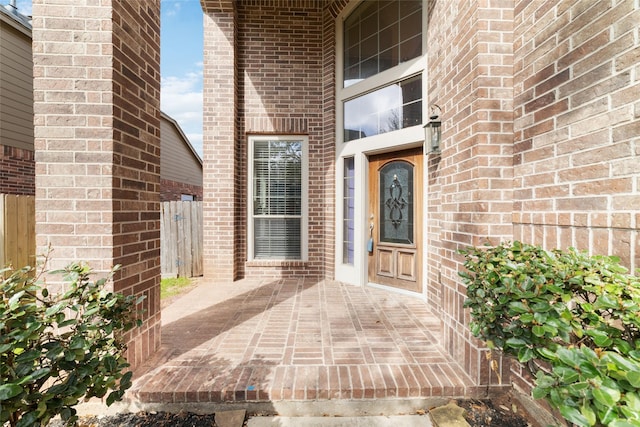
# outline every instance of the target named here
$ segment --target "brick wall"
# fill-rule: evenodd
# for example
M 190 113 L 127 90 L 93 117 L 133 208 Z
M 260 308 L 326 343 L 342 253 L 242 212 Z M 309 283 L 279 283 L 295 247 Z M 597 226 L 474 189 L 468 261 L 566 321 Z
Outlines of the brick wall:
M 638 72 L 640 6 L 635 2 L 600 1 L 596 2 L 570 1 L 556 4 L 518 3 L 516 7 L 516 78 L 515 110 L 516 114 L 515 165 L 515 208 L 514 221 L 516 238 L 554 248 L 576 247 L 597 254 L 613 254 L 621 257 L 623 264 L 632 269 L 640 267 L 640 243 L 638 234 L 640 197 L 638 190 L 640 171 L 638 136 L 640 132 L 640 76 Z
M 451 1 L 428 1 L 428 82 L 426 107 L 441 113 L 443 137 L 441 154 L 428 154 L 425 223 L 427 233 L 428 303 L 443 320 L 443 345 L 480 384 L 495 384 L 499 381 L 486 359 L 487 349 L 468 333 L 469 315 L 463 308 L 465 292 L 457 276 L 463 265 L 457 250 L 465 246 L 516 239 L 553 246 L 593 247 L 594 252 L 619 254 L 630 268 L 638 267 L 638 171 L 639 68 L 638 63 L 638 2 L 602 1 L 532 2 L 523 0 Z M 210 2 L 205 49 L 209 64 L 205 69 L 205 86 L 214 88 L 205 99 L 205 188 L 206 241 L 210 252 L 210 271 L 230 271 L 233 279 L 241 276 L 316 275 L 333 277 L 335 189 L 335 19 L 349 1 L 317 2 L 313 1 L 250 0 L 231 3 Z M 311 145 L 310 263 L 246 263 L 247 135 L 262 133 L 307 134 Z M 509 379 L 510 361 L 499 361 L 502 381 Z
M 203 96 L 203 243 L 203 271 L 206 278 L 221 280 L 233 280 L 239 277 L 239 269 L 235 258 L 237 226 L 235 222 L 236 215 L 243 215 L 236 206 L 240 197 L 240 182 L 242 178 L 236 171 L 241 160 L 235 146 L 236 136 L 237 111 L 236 92 L 237 78 L 235 39 L 237 34 L 235 8 L 232 0 L 215 2 L 215 8 L 208 3 L 204 6 L 204 59 L 203 84 L 206 89 Z
M 515 119 L 514 188 L 514 238 L 552 248 L 566 248 L 571 246 L 597 254 L 619 255 L 623 264 L 633 270 L 640 267 L 640 237 L 639 233 L 640 179 L 640 100 L 640 40 L 638 26 L 640 19 L 640 5 L 633 1 L 576 1 L 540 2 L 517 1 L 515 7 L 514 56 Z M 530 382 L 519 377 L 519 385 L 525 389 Z
M 49 244 L 55 249 L 49 266 L 54 269 L 63 267 L 72 261 L 85 260 L 99 273 L 107 272 L 113 265 L 112 206 L 110 198 L 112 183 L 113 132 L 111 128 L 112 94 L 111 21 L 109 7 L 91 5 L 87 2 L 78 2 L 74 5 L 35 0 L 33 4 L 34 108 L 36 175 L 36 229 L 38 253 L 44 253 Z M 81 36 L 82 42 L 75 41 Z
M 35 195 L 35 163 L 33 151 L 0 144 L 0 193 L 5 194 L 10 194 Z
M 160 0 L 133 2 L 126 0 L 114 0 L 113 5 L 113 181 L 113 223 L 114 262 L 123 266 L 115 275 L 115 289 L 122 292 L 145 296 L 144 307 L 144 324 L 142 328 L 131 332 L 136 336 L 128 351 L 128 360 L 135 366 L 157 350 L 160 344 L 160 196 L 160 19 Z
M 428 211 L 425 219 L 428 236 L 428 295 L 433 308 L 440 313 L 443 321 L 443 345 L 480 384 L 497 383 L 497 378 L 491 370 L 483 346 L 470 336 L 468 329 L 468 312 L 463 309 L 465 290 L 459 283 L 458 272 L 462 266 L 456 251 L 468 245 L 478 245 L 488 240 L 495 242 L 512 237 L 511 217 L 512 211 L 512 149 L 513 133 L 512 42 L 513 2 L 509 0 L 491 0 L 487 2 L 452 1 L 448 2 L 429 2 L 428 55 L 429 72 L 428 105 L 436 104 L 441 112 L 443 138 L 440 154 L 430 154 L 428 160 Z M 508 366 L 500 366 L 503 381 L 507 378 Z
M 159 243 L 159 1 L 133 2 L 119 1 L 96 3 L 90 0 L 78 0 L 54 3 L 44 0 L 34 0 L 33 6 L 34 91 L 36 178 L 36 222 L 37 246 L 41 254 L 50 243 L 54 249 L 50 261 L 50 268 L 59 268 L 73 261 L 86 261 L 101 275 L 117 264 L 123 265 L 114 278 L 113 289 L 129 294 L 145 295 L 145 325 L 129 335 L 128 360 L 135 366 L 159 346 L 159 280 L 160 276 Z
M 202 186 L 198 186 L 181 182 L 171 180 L 161 179 L 160 184 L 160 202 L 180 200 L 182 195 L 193 195 L 197 201 L 202 201 L 203 191 Z
M 244 1 L 239 3 L 238 10 L 239 27 L 238 52 L 240 78 L 239 89 L 239 106 L 240 132 L 238 136 L 243 159 L 247 158 L 247 136 L 251 134 L 303 134 L 309 136 L 309 261 L 304 263 L 298 262 L 274 262 L 254 261 L 245 265 L 245 276 L 263 275 L 276 276 L 321 276 L 325 268 L 324 224 L 328 221 L 325 217 L 325 175 L 331 174 L 331 169 L 323 170 L 326 158 L 323 142 L 322 106 L 323 102 L 322 72 L 323 59 L 322 42 L 323 14 L 320 0 L 296 0 L 284 2 Z M 246 196 L 241 206 L 241 246 L 238 254 L 241 260 L 246 260 Z M 241 174 L 247 176 L 247 164 L 243 161 Z M 247 194 L 246 184 L 242 186 L 242 193 Z
M 333 261 L 332 235 L 327 232 L 327 225 L 334 221 L 326 218 L 334 205 L 332 189 L 327 193 L 327 178 L 333 183 L 333 135 L 330 144 L 326 140 L 328 132 L 322 116 L 325 97 L 333 88 L 323 86 L 323 2 L 316 0 L 279 1 L 247 1 L 237 2 L 229 9 L 219 8 L 204 10 L 209 15 L 205 20 L 205 87 L 220 87 L 215 93 L 205 95 L 205 174 L 204 178 L 205 250 L 205 275 L 213 275 L 217 278 L 307 276 L 322 276 Z M 247 142 L 249 134 L 309 135 L 309 262 L 247 261 Z M 234 86 L 229 82 L 236 82 L 238 98 L 234 105 Z M 232 46 L 233 38 L 237 36 L 237 53 Z M 237 134 L 232 128 L 237 124 Z

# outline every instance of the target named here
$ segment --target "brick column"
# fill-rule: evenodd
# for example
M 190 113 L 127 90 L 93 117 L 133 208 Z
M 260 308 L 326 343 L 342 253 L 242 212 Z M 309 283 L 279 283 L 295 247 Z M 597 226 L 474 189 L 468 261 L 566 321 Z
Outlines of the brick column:
M 159 347 L 160 337 L 159 159 L 160 151 L 159 1 L 132 2 L 125 0 L 95 2 L 88 0 L 67 0 L 53 4 L 46 0 L 33 0 L 33 29 L 36 177 L 36 228 L 38 249 L 41 254 L 51 244 L 50 268 L 60 268 L 73 261 L 86 261 L 102 276 L 115 264 L 123 265 L 114 279 L 114 290 L 128 294 L 146 295 L 144 327 L 131 332 L 127 359 L 135 366 Z
M 237 102 L 237 84 L 236 39 L 237 28 L 235 7 L 232 1 L 218 1 L 213 4 L 205 4 L 204 9 L 204 105 L 203 130 L 204 134 L 203 169 L 203 211 L 204 229 L 203 266 L 205 278 L 220 280 L 233 280 L 237 278 L 240 261 L 235 259 L 235 253 L 244 253 L 235 249 L 245 244 L 237 239 L 237 217 L 245 217 L 238 209 L 246 204 L 238 202 L 241 197 L 242 179 L 239 169 L 241 150 L 236 146 Z
M 458 249 L 471 245 L 482 245 L 485 241 L 496 242 L 512 239 L 513 115 L 513 0 L 498 2 L 431 2 L 429 36 L 429 104 L 441 106 L 443 139 L 441 155 L 428 155 L 428 212 L 426 220 L 429 245 L 429 297 L 434 309 L 440 311 L 443 319 L 443 344 L 449 352 L 479 384 L 496 384 L 498 379 L 485 356 L 487 349 L 469 333 L 469 313 L 462 307 L 467 294 L 457 275 L 462 268 L 462 259 L 457 253 Z M 500 365 L 502 380 L 506 382 L 509 367 Z

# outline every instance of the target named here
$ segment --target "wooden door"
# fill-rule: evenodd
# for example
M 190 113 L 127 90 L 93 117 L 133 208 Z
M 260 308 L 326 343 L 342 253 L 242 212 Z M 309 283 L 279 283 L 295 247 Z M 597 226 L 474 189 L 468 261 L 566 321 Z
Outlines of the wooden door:
M 368 278 L 369 282 L 421 293 L 422 289 L 421 273 L 422 211 L 422 177 L 423 153 L 421 148 L 372 156 L 369 160 L 369 229 L 373 245 L 368 244 Z

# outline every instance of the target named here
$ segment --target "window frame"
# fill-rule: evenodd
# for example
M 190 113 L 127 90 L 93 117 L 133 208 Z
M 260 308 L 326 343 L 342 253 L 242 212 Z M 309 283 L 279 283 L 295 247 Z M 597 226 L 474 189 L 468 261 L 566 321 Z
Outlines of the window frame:
M 248 261 L 262 262 L 281 261 L 285 262 L 308 261 L 308 230 L 309 170 L 308 163 L 309 147 L 308 136 L 304 135 L 262 135 L 249 135 L 247 140 L 248 146 L 248 172 L 247 195 L 247 257 Z M 300 236 L 300 258 L 283 258 L 279 257 L 263 258 L 255 258 L 255 216 L 253 210 L 254 184 L 254 152 L 255 143 L 259 141 L 291 141 L 300 142 L 302 147 L 301 182 L 301 189 Z M 267 215 L 270 217 L 276 218 L 291 217 L 291 215 Z
M 335 160 L 336 164 L 335 191 L 337 197 L 335 221 L 335 245 L 341 249 L 344 237 L 342 227 L 344 211 L 341 201 L 344 196 L 342 181 L 344 172 L 343 161 L 345 157 L 354 157 L 356 182 L 355 203 L 355 264 L 344 264 L 341 250 L 336 250 L 335 259 L 336 279 L 348 283 L 363 285 L 368 282 L 366 245 L 369 236 L 368 193 L 368 155 L 420 146 L 424 144 L 424 124 L 428 119 L 428 78 L 427 63 L 428 49 L 427 38 L 429 17 L 427 0 L 422 0 L 422 54 L 416 58 L 406 61 L 344 88 L 344 58 L 343 54 L 344 40 L 344 21 L 364 0 L 350 2 L 341 12 L 335 20 L 335 72 L 334 76 L 335 92 Z M 422 75 L 422 124 L 345 142 L 344 137 L 344 102 L 418 75 Z M 425 239 L 426 233 L 421 238 Z
M 389 140 L 403 140 L 414 139 L 416 135 L 424 135 L 422 124 L 389 133 L 374 135 L 347 142 L 344 141 L 344 102 L 351 100 L 418 75 L 422 75 L 422 109 L 423 123 L 426 123 L 428 106 L 427 101 L 427 87 L 428 83 L 426 62 L 427 58 L 427 27 L 428 17 L 427 13 L 428 7 L 426 0 L 422 0 L 422 55 L 404 62 L 358 82 L 344 87 L 344 24 L 347 17 L 365 0 L 350 2 L 336 19 L 335 70 L 335 83 L 336 97 L 335 101 L 336 121 L 335 137 L 337 146 L 353 144 L 368 144 L 372 141 L 375 146 L 386 146 Z M 389 139 L 388 134 L 394 135 Z

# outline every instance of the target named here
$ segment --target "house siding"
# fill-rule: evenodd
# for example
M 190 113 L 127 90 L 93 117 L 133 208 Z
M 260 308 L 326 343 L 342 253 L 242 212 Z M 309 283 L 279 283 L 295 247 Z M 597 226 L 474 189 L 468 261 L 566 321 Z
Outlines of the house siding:
M 203 175 L 202 163 L 193 151 L 181 132 L 172 121 L 163 114 L 160 129 L 161 133 L 160 184 L 160 201 L 180 200 L 182 194 L 195 195 L 198 200 L 202 200 L 203 188 L 202 189 Z
M 33 125 L 33 62 L 31 52 L 31 30 L 16 21 L 6 13 L 0 10 L 0 61 L 2 68 L 0 75 L 0 109 L 1 113 L 0 118 L 0 193 L 33 195 L 35 191 L 35 165 L 33 149 L 34 140 Z

